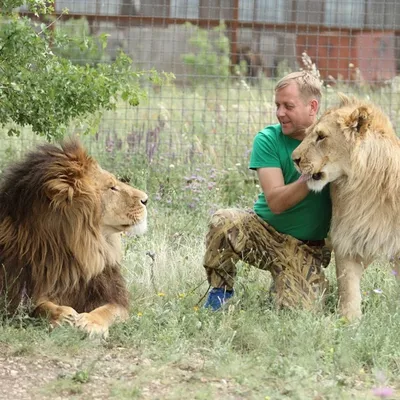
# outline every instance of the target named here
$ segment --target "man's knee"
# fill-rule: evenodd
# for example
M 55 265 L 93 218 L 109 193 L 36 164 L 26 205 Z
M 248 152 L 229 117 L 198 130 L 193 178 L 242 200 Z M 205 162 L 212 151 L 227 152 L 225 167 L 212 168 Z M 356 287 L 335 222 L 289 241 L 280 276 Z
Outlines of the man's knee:
M 231 209 L 220 209 L 215 212 L 212 216 L 209 223 L 210 227 L 218 227 L 222 226 L 227 222 L 234 222 L 240 212 L 240 210 L 233 208 L 229 208 Z

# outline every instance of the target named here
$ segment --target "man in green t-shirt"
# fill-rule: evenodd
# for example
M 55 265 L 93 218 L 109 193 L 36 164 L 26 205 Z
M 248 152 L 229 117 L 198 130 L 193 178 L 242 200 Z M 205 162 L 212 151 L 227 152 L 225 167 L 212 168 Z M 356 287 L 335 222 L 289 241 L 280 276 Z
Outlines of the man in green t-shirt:
M 219 210 L 212 216 L 206 240 L 206 250 L 204 262 L 208 280 L 212 288 L 208 295 L 205 307 L 216 310 L 233 295 L 233 287 L 236 274 L 236 262 L 240 259 L 261 269 L 270 271 L 273 279 L 273 292 L 277 306 L 313 308 L 323 299 L 327 289 L 327 282 L 323 270 L 330 262 L 330 249 L 324 245 L 329 230 L 331 215 L 331 205 L 329 187 L 319 193 L 310 192 L 304 178 L 296 171 L 291 156 L 293 151 L 305 137 L 305 130 L 316 121 L 321 95 L 321 81 L 310 73 L 303 71 L 289 74 L 280 80 L 275 87 L 276 114 L 279 124 L 266 127 L 257 134 L 254 140 L 249 168 L 256 170 L 262 191 L 252 210 L 228 209 Z

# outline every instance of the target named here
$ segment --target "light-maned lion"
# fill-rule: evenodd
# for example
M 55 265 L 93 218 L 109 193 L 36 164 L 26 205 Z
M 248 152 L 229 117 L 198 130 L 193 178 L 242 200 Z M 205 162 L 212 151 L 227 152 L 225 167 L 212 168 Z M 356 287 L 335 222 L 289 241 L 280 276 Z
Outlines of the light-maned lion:
M 364 268 L 379 255 L 398 258 L 400 254 L 400 144 L 389 119 L 376 105 L 342 95 L 339 107 L 327 110 L 315 124 L 308 129 L 306 137 L 291 156 L 305 178 L 310 189 L 318 191 L 330 182 L 333 210 L 331 233 L 332 243 L 335 254 L 339 293 L 339 312 L 349 320 L 361 317 L 361 301 L 360 282 Z
M 121 252 L 121 232 L 130 231 L 134 234 L 145 233 L 147 226 L 146 194 L 118 180 L 110 173 L 102 169 L 96 161 L 90 157 L 76 140 L 63 143 L 61 148 L 50 144 L 44 145 L 28 154 L 23 160 L 13 165 L 2 175 L 0 184 L 0 296 L 2 304 L 0 311 L 14 312 L 22 302 L 28 299 L 35 315 L 46 315 L 54 326 L 66 321 L 85 331 L 90 335 L 108 336 L 108 328 L 114 321 L 127 319 L 128 313 L 128 292 L 120 270 Z

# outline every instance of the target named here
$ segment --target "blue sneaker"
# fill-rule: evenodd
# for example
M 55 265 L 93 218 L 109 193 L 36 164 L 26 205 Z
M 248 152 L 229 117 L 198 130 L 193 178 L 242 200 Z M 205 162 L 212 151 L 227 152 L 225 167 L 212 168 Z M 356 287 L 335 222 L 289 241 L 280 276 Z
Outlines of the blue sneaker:
M 214 311 L 220 309 L 223 304 L 233 296 L 234 292 L 234 290 L 227 290 L 224 288 L 214 288 L 209 292 L 208 297 L 204 305 L 204 308 L 210 308 Z

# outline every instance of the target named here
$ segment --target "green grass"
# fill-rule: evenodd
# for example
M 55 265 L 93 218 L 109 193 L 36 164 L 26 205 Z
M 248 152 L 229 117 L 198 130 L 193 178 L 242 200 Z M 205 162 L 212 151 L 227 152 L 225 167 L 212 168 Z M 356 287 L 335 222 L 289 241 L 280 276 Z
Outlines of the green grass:
M 314 314 L 302 311 L 277 311 L 269 301 L 270 274 L 240 263 L 235 296 L 223 312 L 213 313 L 201 308 L 208 286 L 202 264 L 208 217 L 218 208 L 230 206 L 251 207 L 259 189 L 247 169 L 247 152 L 255 132 L 274 119 L 270 84 L 265 90 L 225 88 L 184 92 L 172 87 L 152 94 L 147 103 L 132 112 L 122 108 L 104 118 L 98 138 L 82 138 L 90 151 L 96 155 L 102 165 L 149 193 L 149 231 L 145 236 L 133 239 L 125 237 L 123 271 L 130 289 L 132 300 L 129 321 L 112 327 L 108 341 L 90 341 L 68 326 L 50 331 L 45 323 L 18 316 L 0 324 L 0 367 L 9 360 L 24 363 L 27 376 L 36 359 L 54 373 L 30 388 L 33 398 L 86 398 L 235 399 L 374 399 L 373 387 L 389 387 L 396 390 L 390 398 L 399 398 L 400 350 L 400 289 L 387 263 L 377 262 L 367 269 L 362 282 L 364 316 L 359 323 L 347 324 L 336 314 L 337 288 L 333 263 L 327 270 L 331 288 L 324 312 Z M 143 142 L 131 153 L 125 135 L 138 128 L 146 136 L 163 117 L 165 123 L 154 158 L 150 159 Z M 2 138 L 3 164 L 21 155 L 38 140 L 26 131 L 22 138 Z M 122 146 L 105 152 L 105 140 L 110 133 L 122 140 Z M 391 94 L 391 115 L 398 119 L 398 109 L 394 106 L 397 94 Z M 370 97 L 378 100 L 384 91 L 368 92 Z M 326 102 L 334 102 L 334 94 L 328 94 Z M 44 369 L 36 368 L 35 373 L 40 377 Z M 70 365 L 63 369 L 57 365 L 61 362 Z
M 132 322 L 115 330 L 115 340 L 120 340 L 123 346 L 136 342 L 136 347 L 145 348 L 149 357 L 156 358 L 160 357 L 167 363 L 197 351 L 205 361 L 205 371 L 222 379 L 231 379 L 251 392 L 257 399 L 268 395 L 272 398 L 304 399 L 311 398 L 317 393 L 324 398 L 351 398 L 352 393 L 358 398 L 366 398 L 371 387 L 379 384 L 377 376 L 382 372 L 387 380 L 386 385 L 396 386 L 400 365 L 400 350 L 398 344 L 398 334 L 400 327 L 400 314 L 399 310 L 400 292 L 389 265 L 377 262 L 366 271 L 363 282 L 364 316 L 361 322 L 356 324 L 346 324 L 335 312 L 337 298 L 334 264 L 327 269 L 332 289 L 325 313 L 315 314 L 299 311 L 276 311 L 268 301 L 269 274 L 242 265 L 236 285 L 236 295 L 229 308 L 222 313 L 212 313 L 195 307 L 207 288 L 201 264 L 201 260 L 204 248 L 202 243 L 205 224 L 202 231 L 198 229 L 199 222 L 194 214 L 194 230 L 183 233 L 177 252 L 176 245 L 174 221 L 179 222 L 180 216 L 170 217 L 172 222 L 159 229 L 154 225 L 148 237 L 140 240 L 134 253 L 145 253 L 147 244 L 151 245 L 158 256 L 153 264 L 145 258 L 149 267 L 141 266 L 142 274 L 132 280 L 135 299 L 132 306 Z M 127 252 L 128 258 L 132 256 L 133 249 Z
M 38 357 L 57 360 L 83 359 L 67 376 L 59 376 L 40 392 L 43 397 L 54 393 L 73 398 L 84 398 L 94 378 L 101 379 L 102 367 L 97 365 L 99 357 L 123 348 L 124 358 L 120 362 L 135 379 L 121 380 L 117 374 L 103 382 L 110 398 L 147 398 L 143 388 L 158 381 L 159 398 L 181 399 L 202 398 L 297 399 L 373 399 L 372 389 L 377 386 L 388 386 L 399 391 L 400 355 L 399 337 L 400 327 L 400 291 L 388 264 L 376 263 L 367 269 L 363 281 L 364 316 L 360 323 L 347 324 L 336 313 L 337 292 L 333 264 L 327 270 L 332 287 L 325 312 L 315 313 L 301 311 L 277 311 L 268 299 L 269 273 L 240 264 L 235 297 L 224 311 L 215 313 L 203 309 L 199 302 L 208 288 L 202 266 L 203 242 L 207 219 L 206 206 L 202 209 L 188 212 L 172 211 L 169 204 L 161 201 L 150 206 L 150 230 L 146 236 L 134 239 L 125 239 L 124 273 L 132 294 L 131 317 L 127 322 L 113 327 L 108 342 L 90 341 L 68 326 L 49 332 L 45 323 L 35 324 L 29 320 L 13 320 L 3 324 L 0 330 L 0 354 L 30 360 Z M 134 365 L 132 353 L 140 360 L 150 360 L 139 367 Z

